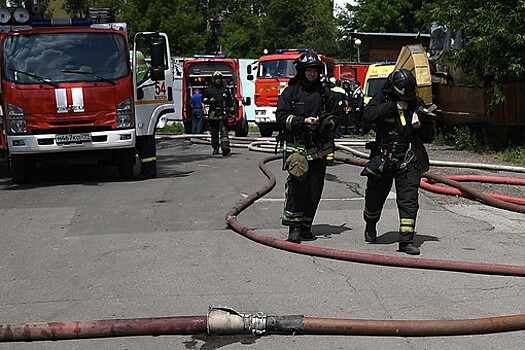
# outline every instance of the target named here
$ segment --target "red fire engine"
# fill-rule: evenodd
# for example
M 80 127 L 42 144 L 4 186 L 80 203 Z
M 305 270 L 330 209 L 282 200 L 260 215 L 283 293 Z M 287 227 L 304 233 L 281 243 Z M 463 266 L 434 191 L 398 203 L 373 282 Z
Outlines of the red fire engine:
M 183 68 L 183 121 L 185 133 L 190 134 L 192 121 L 191 116 L 191 106 L 190 99 L 195 89 L 199 89 L 203 92 L 212 82 L 212 76 L 215 71 L 220 71 L 223 76 L 223 81 L 229 89 L 234 100 L 235 108 L 235 112 L 227 119 L 227 126 L 229 130 L 234 130 L 236 136 L 243 137 L 248 135 L 248 123 L 244 111 L 244 105 L 251 105 L 251 97 L 244 98 L 241 94 L 241 80 L 239 68 L 239 60 L 235 59 L 225 58 L 219 55 L 215 56 L 198 56 L 184 61 Z
M 259 58 L 257 66 L 257 71 L 255 79 L 255 92 L 254 96 L 255 110 L 255 123 L 258 125 L 261 136 L 266 137 L 271 136 L 276 127 L 276 121 L 275 114 L 278 98 L 281 92 L 286 86 L 288 82 L 296 73 L 294 60 L 310 49 L 278 49 L 275 54 L 265 55 Z M 325 71 L 323 75 L 328 76 L 334 76 L 334 72 L 337 62 L 334 60 L 321 54 L 320 57 L 325 64 Z M 253 81 L 254 77 L 251 74 L 251 69 L 248 65 L 248 79 Z
M 43 162 L 59 158 L 84 159 L 104 159 L 118 166 L 119 176 L 127 180 L 133 176 L 137 123 L 146 128 L 163 114 L 173 109 L 173 94 L 162 86 L 171 88 L 172 82 L 165 79 L 170 71 L 167 37 L 150 33 L 145 35 L 153 40 L 150 47 L 151 63 L 147 82 L 138 89 L 130 60 L 125 23 L 94 23 L 93 19 L 37 19 L 38 6 L 29 4 L 29 8 L 0 8 L 0 21 L 2 28 L 0 35 L 1 102 L 2 113 L 0 126 L 2 153 L 7 159 L 14 182 L 27 182 L 36 167 Z M 146 118 L 136 119 L 135 101 L 150 99 Z
M 359 81 L 362 87 L 365 80 L 366 74 L 370 65 L 363 63 L 355 63 L 337 62 L 334 72 L 334 76 L 341 81 Z

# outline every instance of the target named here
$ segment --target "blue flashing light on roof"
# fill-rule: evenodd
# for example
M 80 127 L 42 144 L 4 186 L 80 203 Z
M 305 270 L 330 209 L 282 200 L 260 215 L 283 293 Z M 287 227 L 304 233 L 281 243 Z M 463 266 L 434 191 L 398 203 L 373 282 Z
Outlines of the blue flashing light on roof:
M 305 53 L 310 51 L 310 48 L 299 48 L 295 49 L 276 49 L 276 53 L 279 54 L 285 53 L 288 52 L 301 52 Z
M 225 58 L 225 56 L 221 54 L 219 55 L 205 55 L 197 54 L 192 57 L 197 58 Z
M 65 26 L 74 26 L 79 27 L 90 26 L 93 24 L 93 20 L 90 18 L 81 19 L 77 18 L 73 19 L 69 18 L 58 18 L 56 19 L 37 19 L 30 21 L 30 25 L 34 27 L 42 27 Z

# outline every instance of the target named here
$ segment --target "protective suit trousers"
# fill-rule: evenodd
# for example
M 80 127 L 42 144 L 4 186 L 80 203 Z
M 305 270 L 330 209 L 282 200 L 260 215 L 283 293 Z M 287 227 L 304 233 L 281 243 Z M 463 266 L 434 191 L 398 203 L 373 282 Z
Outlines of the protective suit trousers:
M 157 171 L 156 158 L 156 144 L 154 135 L 147 135 L 143 136 L 137 136 L 136 141 L 136 146 L 138 155 L 140 160 L 141 170 L 141 174 L 146 175 L 156 175 Z
M 293 227 L 302 227 L 310 228 L 320 201 L 324 185 L 324 180 L 326 169 L 326 161 L 323 159 L 316 159 L 308 162 L 309 168 L 305 179 L 300 181 L 289 175 L 285 184 L 285 200 L 284 211 L 282 221 L 282 225 Z
M 213 149 L 219 149 L 219 147 L 222 149 L 230 147 L 228 132 L 225 121 L 213 119 L 209 119 L 209 123 L 211 135 L 211 142 Z
M 416 219 L 419 207 L 418 200 L 418 192 L 420 184 L 420 169 L 418 163 L 414 160 L 408 164 L 406 170 L 398 169 L 392 169 L 383 173 L 380 179 L 369 175 L 365 195 L 365 206 L 363 215 L 366 222 L 375 224 L 379 221 L 383 207 L 394 181 L 396 189 L 396 202 L 398 210 L 400 222 L 399 231 L 400 235 L 399 242 L 413 242 L 415 234 L 415 227 Z

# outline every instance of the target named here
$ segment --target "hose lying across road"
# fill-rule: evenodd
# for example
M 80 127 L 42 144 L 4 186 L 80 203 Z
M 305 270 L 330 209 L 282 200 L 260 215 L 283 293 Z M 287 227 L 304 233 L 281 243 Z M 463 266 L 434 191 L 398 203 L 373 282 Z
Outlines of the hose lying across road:
M 56 340 L 147 335 L 178 335 L 207 333 L 211 335 L 220 334 L 254 334 L 259 335 L 276 333 L 286 334 L 361 335 L 406 336 L 438 336 L 491 333 L 525 330 L 525 314 L 475 319 L 445 320 L 387 320 L 316 318 L 301 315 L 283 316 L 269 316 L 263 313 L 243 314 L 227 308 L 211 308 L 206 316 L 187 316 L 156 318 L 117 319 L 90 321 L 35 323 L 0 325 L 0 342 Z M 276 183 L 275 176 L 266 168 L 266 163 L 282 158 L 279 154 L 260 160 L 259 167 L 270 181 L 235 205 L 226 215 L 226 223 L 236 232 L 256 242 L 287 251 L 341 260 L 381 265 L 485 274 L 525 277 L 525 266 L 503 265 L 385 256 L 302 245 L 296 244 L 257 233 L 243 225 L 237 220 L 237 216 L 259 198 L 271 191 Z M 473 178 L 457 177 L 443 177 L 427 171 L 422 187 L 431 182 L 440 182 L 455 188 L 454 195 L 462 195 L 493 206 L 525 214 L 525 210 L 520 201 L 509 202 L 481 192 L 472 187 L 456 181 L 473 180 Z M 273 146 L 265 141 L 250 140 L 250 149 L 268 150 Z M 335 159 L 351 165 L 363 166 L 367 161 L 361 159 L 336 157 Z M 497 182 L 502 179 L 489 179 Z

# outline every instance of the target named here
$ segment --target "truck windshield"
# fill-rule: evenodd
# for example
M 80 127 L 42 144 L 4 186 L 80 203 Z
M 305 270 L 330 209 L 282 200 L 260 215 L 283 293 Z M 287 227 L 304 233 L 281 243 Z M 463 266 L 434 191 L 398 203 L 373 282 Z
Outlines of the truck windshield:
M 295 76 L 296 72 L 295 66 L 292 60 L 271 60 L 260 62 L 258 72 L 258 78 L 291 78 Z
M 55 33 L 24 35 L 14 35 L 5 38 L 2 43 L 2 74 L 4 79 L 18 83 L 34 84 L 40 80 L 34 77 L 42 77 L 46 83 L 105 81 L 110 81 L 119 79 L 129 74 L 130 70 L 125 38 L 115 33 Z M 81 72 L 84 74 L 71 74 Z
M 386 81 L 386 78 L 375 78 L 373 79 L 369 79 L 367 83 L 367 88 L 365 92 L 365 96 L 372 97 L 378 92 L 382 89 Z

